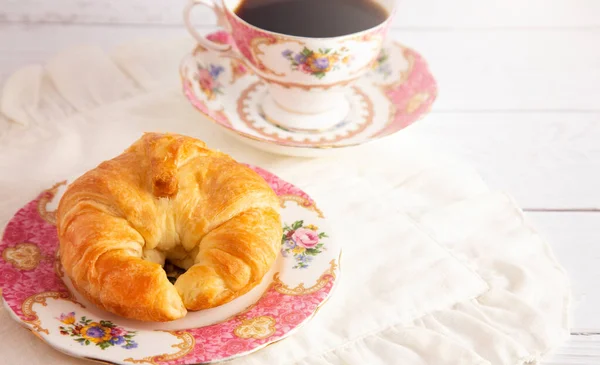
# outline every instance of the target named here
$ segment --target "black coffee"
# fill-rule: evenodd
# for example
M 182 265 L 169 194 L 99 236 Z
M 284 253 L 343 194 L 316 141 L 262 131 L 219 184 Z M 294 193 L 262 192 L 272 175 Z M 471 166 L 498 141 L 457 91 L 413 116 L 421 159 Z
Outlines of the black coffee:
M 332 37 L 350 34 L 371 28 L 383 22 L 388 16 L 388 12 L 380 5 L 372 0 L 243 0 L 234 12 L 242 19 L 255 26 L 262 29 L 289 35 L 309 37 Z

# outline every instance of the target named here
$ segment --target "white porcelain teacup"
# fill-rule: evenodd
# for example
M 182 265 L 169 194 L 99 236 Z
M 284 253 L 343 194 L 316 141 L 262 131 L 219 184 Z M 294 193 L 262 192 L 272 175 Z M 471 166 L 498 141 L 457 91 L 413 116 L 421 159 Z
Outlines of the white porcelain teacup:
M 286 35 L 261 29 L 242 20 L 234 11 L 242 0 L 190 0 L 184 11 L 184 18 L 187 28 L 201 46 L 228 56 L 241 59 L 267 84 L 269 93 L 261 105 L 266 118 L 272 123 L 291 130 L 321 130 L 330 128 L 343 121 L 350 109 L 349 103 L 345 96 L 347 88 L 367 71 L 376 59 L 380 51 L 394 12 L 395 0 L 373 0 L 386 9 L 388 14 L 387 18 L 377 26 L 366 30 L 341 36 L 326 38 L 315 38 Z M 236 46 L 212 42 L 198 33 L 191 23 L 190 16 L 192 8 L 199 4 L 209 7 L 216 13 L 219 25 L 223 25 L 231 35 Z

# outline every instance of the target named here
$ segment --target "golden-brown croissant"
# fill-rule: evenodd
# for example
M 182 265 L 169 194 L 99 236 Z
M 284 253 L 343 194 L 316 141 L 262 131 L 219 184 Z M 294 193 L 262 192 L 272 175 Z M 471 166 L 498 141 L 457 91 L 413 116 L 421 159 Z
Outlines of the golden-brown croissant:
M 61 199 L 57 212 L 57 223 L 61 260 L 66 273 L 80 293 L 98 306 L 121 316 L 146 321 L 167 321 L 183 317 L 187 311 L 205 309 L 223 304 L 245 293 L 257 285 L 276 259 L 282 231 L 279 213 L 279 200 L 271 188 L 257 173 L 222 153 L 210 150 L 202 141 L 180 135 L 147 133 L 120 155 L 87 172 L 71 184 Z M 165 259 L 186 270 L 172 285 L 162 267 Z

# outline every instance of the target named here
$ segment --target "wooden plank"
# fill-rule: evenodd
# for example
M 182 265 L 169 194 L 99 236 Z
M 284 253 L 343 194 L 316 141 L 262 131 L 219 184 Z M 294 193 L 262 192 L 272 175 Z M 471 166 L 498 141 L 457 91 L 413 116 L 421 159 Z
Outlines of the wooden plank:
M 572 317 L 572 332 L 600 332 L 600 316 L 597 311 L 600 306 L 600 291 L 597 290 L 600 279 L 600 248 L 600 229 L 600 214 L 570 212 L 560 213 L 537 212 L 525 214 L 536 229 L 550 244 L 558 260 L 566 270 L 570 278 L 573 298 L 571 305 Z M 597 360 L 596 364 L 600 363 L 600 351 Z
M 600 122 L 600 113 L 514 113 L 508 112 L 438 113 L 434 112 L 410 128 L 422 138 L 429 141 L 433 147 L 445 153 L 451 153 L 472 164 L 492 187 L 510 192 L 524 208 L 535 210 L 544 209 L 600 209 L 600 196 L 597 191 L 600 184 Z
M 600 336 L 592 336 L 581 335 L 577 336 L 571 336 L 564 345 L 557 349 L 541 363 L 543 365 L 598 365 L 600 362 Z
M 600 3 L 593 0 L 561 0 L 557 1 L 537 0 L 520 1 L 516 0 L 501 1 L 493 0 L 456 0 L 452 1 L 442 0 L 403 0 L 398 2 L 398 15 L 394 25 L 403 27 L 426 28 L 498 28 L 535 28 L 558 27 L 597 27 L 600 23 Z
M 425 28 L 483 28 L 506 27 L 510 28 L 569 27 L 600 27 L 600 2 L 593 0 L 531 0 L 527 1 L 511 0 L 498 1 L 494 0 L 404 0 L 398 2 L 398 15 L 394 24 L 398 27 Z M 104 1 L 84 0 L 8 0 L 3 3 L 0 13 L 1 22 L 94 24 L 140 24 L 177 25 L 181 24 L 182 10 L 186 0 L 167 1 L 157 0 L 131 0 L 127 1 L 109 0 Z M 198 24 L 214 24 L 214 20 L 208 9 L 199 9 L 194 18 Z
M 439 85 L 439 96 L 434 108 L 440 111 L 502 110 L 529 111 L 547 110 L 551 111 L 600 110 L 598 103 L 600 99 L 600 48 L 589 46 L 600 42 L 600 30 L 586 31 L 574 30 L 564 31 L 553 30 L 517 31 L 492 30 L 488 31 L 396 31 L 392 33 L 394 38 L 419 51 L 427 59 Z
M 597 310 L 600 305 L 600 293 L 597 289 L 597 283 L 600 278 L 600 245 L 597 244 L 600 239 L 600 232 L 597 228 L 600 224 L 600 214 L 568 212 L 557 213 L 547 212 L 527 212 L 526 217 L 533 225 L 540 235 L 549 242 L 557 259 L 566 270 L 570 278 L 572 290 L 571 319 L 572 336 L 560 347 L 556 349 L 546 358 L 542 361 L 542 365 L 595 365 L 600 364 L 600 317 Z
M 182 27 L 169 28 L 153 27 L 130 27 L 68 25 L 50 24 L 46 25 L 8 24 L 0 24 L 0 84 L 2 84 L 6 77 L 20 67 L 27 64 L 36 63 L 42 64 L 56 53 L 68 48 L 84 45 L 91 45 L 100 47 L 108 50 L 117 45 L 127 41 L 140 38 L 153 39 L 167 39 L 187 37 L 189 33 Z
M 600 47 L 592 47 L 600 38 L 600 29 L 594 30 L 561 30 L 512 31 L 500 30 L 479 31 L 469 30 L 445 31 L 393 31 L 392 37 L 416 49 L 426 57 L 439 84 L 439 95 L 433 109 L 437 111 L 562 111 L 600 111 L 598 103 L 600 99 Z M 27 27 L 20 25 L 0 25 L 0 53 L 37 53 L 44 56 L 68 46 L 80 44 L 95 44 L 108 47 L 132 38 L 164 38 L 187 35 L 182 27 L 164 28 L 149 27 L 73 26 L 41 25 Z
M 39 55 L 40 62 L 65 48 L 81 45 L 93 45 L 108 49 L 124 42 L 139 38 L 154 39 L 166 39 L 178 37 L 187 37 L 189 33 L 182 27 L 163 28 L 152 26 L 142 26 L 82 25 L 40 24 L 0 24 L 0 54 L 12 53 L 19 54 L 26 53 Z

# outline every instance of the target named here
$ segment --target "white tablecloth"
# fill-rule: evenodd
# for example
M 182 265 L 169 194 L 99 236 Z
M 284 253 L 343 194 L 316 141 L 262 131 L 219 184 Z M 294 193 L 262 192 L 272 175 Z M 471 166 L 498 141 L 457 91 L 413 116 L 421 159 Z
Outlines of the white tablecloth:
M 56 182 L 90 168 L 120 152 L 145 131 L 169 131 L 195 136 L 245 162 L 264 167 L 307 191 L 331 220 L 337 238 L 343 242 L 342 279 L 334 295 L 313 320 L 293 336 L 256 353 L 231 362 L 237 364 L 453 364 L 533 364 L 562 341 L 568 330 L 569 288 L 567 278 L 548 246 L 526 222 L 520 210 L 507 193 L 490 191 L 473 170 L 446 156 L 439 156 L 427 144 L 427 138 L 410 129 L 374 145 L 319 159 L 302 159 L 277 156 L 250 149 L 228 137 L 189 106 L 179 90 L 178 62 L 193 46 L 187 39 L 161 43 L 149 41 L 130 42 L 108 54 L 91 46 L 67 51 L 43 64 L 21 69 L 5 85 L 0 101 L 0 222 L 3 226 L 19 207 Z M 17 364 L 26 359 L 28 364 L 84 364 L 85 360 L 73 359 L 46 346 L 12 320 L 3 308 L 0 312 L 0 363 Z

